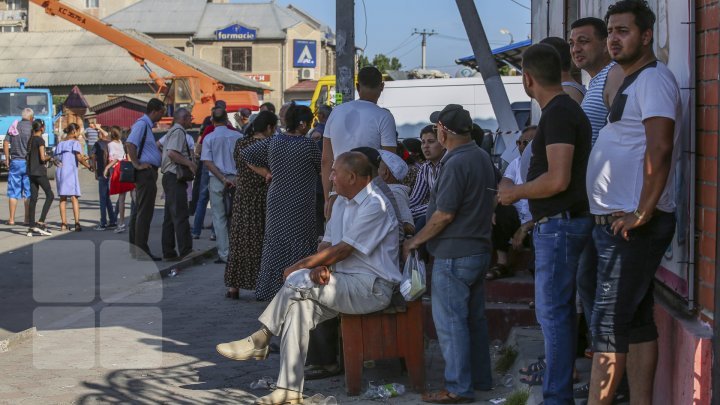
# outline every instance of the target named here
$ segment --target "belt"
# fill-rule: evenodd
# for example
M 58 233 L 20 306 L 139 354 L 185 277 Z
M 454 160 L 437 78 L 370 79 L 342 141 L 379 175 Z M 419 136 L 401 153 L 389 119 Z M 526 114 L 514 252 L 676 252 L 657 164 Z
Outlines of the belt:
M 590 212 L 588 211 L 570 212 L 572 211 L 563 211 L 551 216 L 546 216 L 539 219 L 536 223 L 539 224 L 545 223 L 552 219 L 568 219 L 588 217 L 590 216 Z
M 613 222 L 622 217 L 623 216 L 617 216 L 610 214 L 608 215 L 593 215 L 594 223 L 598 225 L 611 225 Z M 656 209 L 652 212 L 651 218 L 660 214 L 663 214 L 667 212 Z

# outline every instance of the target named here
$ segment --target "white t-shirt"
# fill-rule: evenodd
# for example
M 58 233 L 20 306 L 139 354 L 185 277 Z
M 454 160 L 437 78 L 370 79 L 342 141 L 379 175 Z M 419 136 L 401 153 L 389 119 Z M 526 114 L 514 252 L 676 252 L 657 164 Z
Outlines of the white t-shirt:
M 524 183 L 521 174 L 521 156 L 518 156 L 509 164 L 504 173 L 503 177 L 510 179 L 514 184 L 519 185 Z M 514 205 L 518 213 L 521 224 L 523 224 L 532 220 L 532 216 L 529 209 L 528 199 L 522 199 L 517 201 Z M 529 153 L 528 147 L 526 148 L 524 153 Z
M 334 158 L 357 147 L 371 147 L 378 150 L 384 147 L 397 147 L 397 137 L 395 121 L 393 116 L 389 111 L 378 106 L 374 103 L 362 100 L 354 100 L 340 105 L 334 108 L 325 126 L 324 137 L 331 140 Z
M 350 256 L 334 265 L 335 271 L 348 274 L 370 274 L 392 282 L 400 283 L 401 277 L 399 266 L 399 237 L 398 222 L 393 209 L 388 201 L 371 182 L 351 200 L 339 195 L 333 206 L 332 215 L 326 226 L 323 241 L 336 245 L 343 241 L 355 248 Z
M 649 66 L 640 71 L 635 80 L 623 91 L 617 95 L 609 114 L 607 125 L 601 129 L 597 140 L 591 152 L 588 165 L 586 186 L 589 198 L 591 213 L 597 215 L 607 215 L 618 211 L 631 212 L 637 209 L 643 184 L 644 172 L 643 166 L 646 147 L 646 136 L 643 121 L 653 117 L 665 117 L 675 121 L 674 144 L 672 164 L 666 186 L 656 208 L 665 212 L 673 212 L 675 208 L 675 166 L 680 154 L 679 140 L 681 117 L 681 103 L 679 87 L 673 74 L 664 64 L 657 62 L 655 66 Z M 625 98 L 624 109 L 618 108 Z M 625 81 L 632 80 L 633 76 L 629 76 Z
M 399 213 L 400 218 L 399 219 L 401 223 L 414 225 L 413 217 L 409 205 L 409 196 L 410 188 L 402 184 L 388 184 L 388 186 L 393 193 L 395 199 L 398 207 Z
M 110 160 L 120 160 L 124 159 L 125 155 L 123 144 L 119 142 L 112 141 L 108 143 L 108 154 Z

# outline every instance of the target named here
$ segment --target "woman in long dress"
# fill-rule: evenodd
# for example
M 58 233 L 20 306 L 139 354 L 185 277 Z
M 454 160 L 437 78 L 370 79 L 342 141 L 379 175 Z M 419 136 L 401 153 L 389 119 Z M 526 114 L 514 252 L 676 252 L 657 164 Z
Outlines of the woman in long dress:
M 67 199 L 71 198 L 72 208 L 75 222 L 74 231 L 82 231 L 79 223 L 80 217 L 78 199 L 81 195 L 78 173 L 78 165 L 81 164 L 91 171 L 90 166 L 86 158 L 82 153 L 82 147 L 78 139 L 80 132 L 79 126 L 75 123 L 71 123 L 64 129 L 65 137 L 55 148 L 55 156 L 57 164 L 56 175 L 57 194 L 61 197 L 59 204 L 61 220 L 61 230 L 64 231 L 68 230 L 66 213 L 66 207 Z
M 239 289 L 254 290 L 256 286 L 257 276 L 261 263 L 265 227 L 266 201 L 268 185 L 266 178 L 252 170 L 242 161 L 242 151 L 246 148 L 268 138 L 274 134 L 278 119 L 276 115 L 269 111 L 263 111 L 250 123 L 245 137 L 235 143 L 234 156 L 237 168 L 236 189 L 234 194 L 233 209 L 229 232 L 230 249 L 224 277 L 227 290 L 226 297 L 239 300 Z
M 283 273 L 285 269 L 299 260 L 316 252 L 318 241 L 315 212 L 316 194 L 316 184 L 320 171 L 321 154 L 314 140 L 304 136 L 310 131 L 313 114 L 307 106 L 299 106 L 292 104 L 285 114 L 286 132 L 252 145 L 242 151 L 242 160 L 259 174 L 266 176 L 271 180 L 267 195 L 266 222 L 261 266 L 256 289 L 256 298 L 261 301 L 271 300 L 283 285 Z

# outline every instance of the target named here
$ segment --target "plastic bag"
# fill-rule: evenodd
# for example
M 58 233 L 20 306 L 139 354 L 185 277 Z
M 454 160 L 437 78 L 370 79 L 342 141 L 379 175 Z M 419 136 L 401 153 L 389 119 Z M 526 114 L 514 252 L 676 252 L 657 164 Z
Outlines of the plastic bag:
M 402 281 L 400 285 L 400 291 L 406 301 L 413 301 L 421 297 L 426 290 L 426 271 L 424 262 L 419 257 L 417 250 L 413 250 L 407 260 L 405 264 L 402 277 Z

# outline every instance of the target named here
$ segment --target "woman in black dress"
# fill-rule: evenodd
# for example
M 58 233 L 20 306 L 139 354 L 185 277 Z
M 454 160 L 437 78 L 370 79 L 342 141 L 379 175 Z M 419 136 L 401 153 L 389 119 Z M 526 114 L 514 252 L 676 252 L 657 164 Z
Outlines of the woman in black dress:
M 239 299 L 239 289 L 254 290 L 256 286 L 257 276 L 261 262 L 265 228 L 266 200 L 268 184 L 265 176 L 257 173 L 249 168 L 242 160 L 242 152 L 245 148 L 271 137 L 275 132 L 278 119 L 276 115 L 268 111 L 264 111 L 259 113 L 255 119 L 248 127 L 245 137 L 236 142 L 234 154 L 237 169 L 236 190 L 234 194 L 233 209 L 229 232 L 230 249 L 225 272 L 225 284 L 228 288 L 226 296 L 235 299 Z
M 286 132 L 252 145 L 242 151 L 242 158 L 253 170 L 271 180 L 267 195 L 267 205 L 265 231 L 261 264 L 256 291 L 256 299 L 263 301 L 271 300 L 283 285 L 283 273 L 285 269 L 299 260 L 316 252 L 318 240 L 315 212 L 316 194 L 316 183 L 320 174 L 320 152 L 315 142 L 305 136 L 311 128 L 313 116 L 309 107 L 293 105 L 287 109 L 285 116 Z

